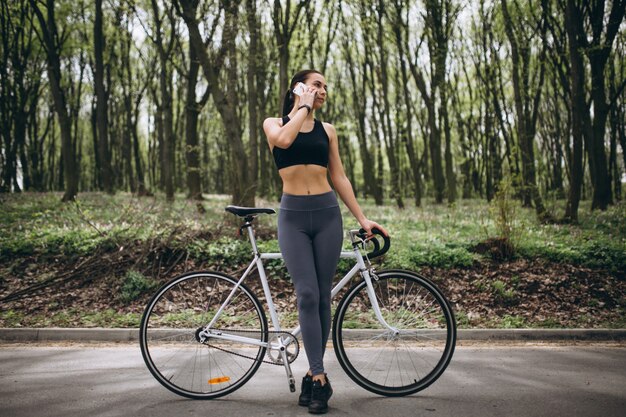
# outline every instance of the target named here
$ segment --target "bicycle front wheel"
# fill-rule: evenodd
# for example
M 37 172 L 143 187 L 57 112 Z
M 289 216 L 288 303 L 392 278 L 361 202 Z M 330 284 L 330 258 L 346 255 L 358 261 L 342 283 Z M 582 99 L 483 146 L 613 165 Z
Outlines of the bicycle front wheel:
M 236 287 L 237 281 L 228 275 L 217 272 L 192 272 L 177 277 L 158 290 L 145 309 L 140 328 L 140 345 L 144 361 L 155 378 L 168 389 L 182 396 L 198 399 L 216 398 L 235 391 L 251 378 L 261 364 L 266 351 L 265 343 L 268 338 L 266 317 L 256 296 L 244 284 Z M 221 333 L 239 337 L 238 341 L 203 337 L 202 332 L 223 305 L 224 309 L 211 328 Z M 231 301 L 224 305 L 229 296 Z
M 388 270 L 376 273 L 378 279 L 372 278 L 373 290 L 383 318 L 391 329 L 381 323 L 373 310 L 365 280 L 358 282 L 345 294 L 336 311 L 333 326 L 333 344 L 339 362 L 348 375 L 360 386 L 379 395 L 392 396 L 404 396 L 420 391 L 432 384 L 444 371 L 453 355 L 456 339 L 456 325 L 452 309 L 437 287 L 429 280 L 413 272 L 400 270 Z

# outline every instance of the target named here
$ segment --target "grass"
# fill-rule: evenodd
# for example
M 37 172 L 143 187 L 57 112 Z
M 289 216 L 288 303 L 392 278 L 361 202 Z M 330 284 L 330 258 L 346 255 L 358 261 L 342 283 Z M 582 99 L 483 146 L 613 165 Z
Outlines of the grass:
M 236 228 L 230 221 L 235 218 L 222 210 L 229 202 L 229 195 L 209 195 L 204 203 L 207 212 L 199 215 L 195 202 L 186 201 L 180 194 L 174 203 L 166 203 L 162 197 L 135 198 L 125 192 L 110 196 L 98 193 L 81 193 L 76 204 L 63 204 L 56 193 L 25 193 L 17 195 L 5 195 L 0 214 L 0 261 L 7 263 L 28 255 L 54 255 L 79 256 L 88 254 L 99 248 L 112 249 L 131 244 L 169 238 L 172 248 L 185 248 L 192 258 L 203 258 L 225 265 L 239 265 L 249 258 L 250 250 L 246 237 L 236 239 Z M 381 207 L 373 205 L 373 201 L 361 199 L 360 203 L 367 216 L 385 226 L 392 236 L 392 249 L 384 260 L 384 266 L 411 269 L 427 266 L 444 268 L 467 267 L 482 260 L 482 256 L 470 251 L 474 245 L 496 235 L 496 220 L 488 204 L 481 200 L 462 200 L 451 206 L 436 205 L 428 201 L 421 208 L 411 207 L 400 210 L 390 204 Z M 618 271 L 626 271 L 626 204 L 621 203 L 604 212 L 590 212 L 586 201 L 581 205 L 579 225 L 539 224 L 532 209 L 515 208 L 515 220 L 519 226 L 515 240 L 517 257 L 546 260 Z M 261 216 L 255 221 L 265 230 L 276 231 L 276 216 Z M 360 227 L 347 208 L 341 204 L 345 230 Z M 276 238 L 258 241 L 262 250 L 278 251 Z M 278 208 L 279 202 L 257 199 L 257 205 Z M 188 237 L 209 234 L 208 240 Z M 346 239 L 344 248 L 350 248 Z
M 202 204 L 207 212 L 200 214 L 195 203 L 178 194 L 174 203 L 167 203 L 162 196 L 137 198 L 123 192 L 112 196 L 99 193 L 80 193 L 76 203 L 63 204 L 58 193 L 2 195 L 0 215 L 0 289 L 4 281 L 3 274 L 35 276 L 42 281 L 55 272 L 40 267 L 61 257 L 75 259 L 101 251 L 115 251 L 123 248 L 160 245 L 173 250 L 183 250 L 187 259 L 208 262 L 214 269 L 237 270 L 252 257 L 247 236 L 237 236 L 235 217 L 224 212 L 224 207 L 231 203 L 228 195 L 208 195 Z M 378 268 L 401 268 L 415 270 L 425 267 L 450 269 L 470 267 L 489 259 L 471 250 L 478 243 L 498 235 L 493 207 L 481 200 L 462 200 L 450 206 L 437 204 L 425 199 L 422 207 L 408 207 L 400 211 L 389 201 L 377 207 L 372 200 L 358 199 L 367 217 L 383 225 L 392 236 L 392 247 Z M 579 225 L 539 224 L 532 209 L 515 206 L 515 254 L 516 258 L 539 259 L 607 270 L 622 276 L 626 270 L 626 204 L 622 202 L 603 212 L 589 210 L 589 202 L 582 202 Z M 52 309 L 47 315 L 25 315 L 18 310 L 2 309 L 0 321 L 9 326 L 84 326 L 129 327 L 138 326 L 141 314 L 112 309 L 96 312 L 69 308 Z M 115 297 L 128 304 L 153 291 L 157 283 L 143 271 L 131 269 L 120 277 L 121 287 Z M 496 279 L 478 283 L 481 291 L 489 292 L 505 306 L 516 301 L 519 278 L 506 281 Z M 276 235 L 276 216 L 262 215 L 255 220 L 259 249 L 263 251 L 279 251 Z M 494 327 L 560 327 L 558 320 L 550 318 L 540 322 L 528 323 L 523 317 L 506 315 L 492 319 Z M 265 266 L 270 279 L 286 277 L 286 272 L 282 261 L 270 259 Z M 345 205 L 341 204 L 344 231 L 360 227 Z M 459 327 L 471 327 L 474 320 L 462 311 L 456 311 Z M 278 208 L 278 201 L 257 198 L 257 206 Z M 552 201 L 551 209 L 557 213 L 563 213 L 564 201 Z M 349 267 L 347 261 L 341 260 L 337 271 L 344 274 Z M 607 323 L 607 327 L 626 327 L 623 321 Z M 298 318 L 289 312 L 288 321 L 294 324 Z M 586 318 L 581 316 L 580 325 L 585 328 Z M 343 249 L 350 249 L 347 237 Z M 361 326 L 356 318 L 353 325 Z
M 120 312 L 113 309 L 106 309 L 102 311 L 87 311 L 70 308 L 47 314 L 30 314 L 26 315 L 21 312 L 10 310 L 0 312 L 0 319 L 5 327 L 85 327 L 90 328 L 94 327 L 117 328 L 135 328 L 139 327 L 141 319 L 141 313 L 125 312 Z

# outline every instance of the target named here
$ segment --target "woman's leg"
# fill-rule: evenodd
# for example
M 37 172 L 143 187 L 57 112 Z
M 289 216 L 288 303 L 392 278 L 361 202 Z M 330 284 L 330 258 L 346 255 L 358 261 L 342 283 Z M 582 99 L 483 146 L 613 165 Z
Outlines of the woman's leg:
M 319 313 L 321 328 L 322 340 L 321 338 L 322 360 L 324 355 L 331 327 L 332 320 L 331 315 L 331 293 L 333 281 L 342 248 L 343 238 L 343 226 L 340 208 L 338 206 L 312 212 L 312 223 L 315 234 L 313 241 L 314 259 L 318 278 L 319 300 Z
M 317 272 L 315 263 L 313 242 L 310 234 L 311 214 L 307 211 L 296 211 L 280 209 L 278 219 L 278 239 L 280 248 L 290 276 L 294 284 L 297 296 L 298 316 L 302 333 L 302 337 L 310 368 L 313 375 L 324 373 L 322 358 L 323 354 L 320 342 L 322 338 L 322 328 L 319 311 L 320 294 L 318 284 Z

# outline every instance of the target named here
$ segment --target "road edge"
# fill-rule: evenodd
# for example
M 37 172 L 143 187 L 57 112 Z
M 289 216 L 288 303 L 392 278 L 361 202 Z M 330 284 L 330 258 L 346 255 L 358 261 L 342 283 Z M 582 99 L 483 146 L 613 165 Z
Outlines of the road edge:
M 458 341 L 617 341 L 626 341 L 626 329 L 459 329 L 457 335 Z M 49 342 L 53 341 L 82 342 L 136 342 L 139 338 L 139 329 L 135 328 L 0 328 L 0 342 Z

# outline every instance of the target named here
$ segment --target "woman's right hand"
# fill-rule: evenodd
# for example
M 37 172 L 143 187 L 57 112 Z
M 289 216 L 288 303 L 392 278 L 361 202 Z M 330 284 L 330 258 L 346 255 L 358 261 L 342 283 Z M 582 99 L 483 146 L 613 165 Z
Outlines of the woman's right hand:
M 313 106 L 316 94 L 316 88 L 307 86 L 305 91 L 300 95 L 299 102 L 298 106 L 307 105 L 313 108 Z

